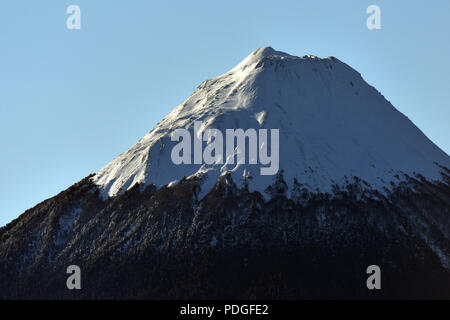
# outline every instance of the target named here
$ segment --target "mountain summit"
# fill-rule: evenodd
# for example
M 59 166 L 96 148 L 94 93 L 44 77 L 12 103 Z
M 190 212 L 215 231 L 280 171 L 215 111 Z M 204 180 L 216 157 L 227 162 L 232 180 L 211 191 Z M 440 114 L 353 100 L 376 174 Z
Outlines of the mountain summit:
M 171 135 L 176 129 L 185 128 L 193 133 L 195 121 L 202 121 L 201 132 L 213 128 L 225 133 L 227 129 L 279 129 L 279 167 L 289 188 L 293 187 L 294 180 L 300 182 L 309 190 L 329 192 L 334 185 L 343 185 L 357 177 L 375 189 L 383 191 L 404 180 L 405 175 L 420 174 L 427 178 L 434 180 L 441 178 L 439 165 L 450 167 L 450 157 L 432 143 L 408 118 L 395 109 L 377 90 L 366 83 L 360 74 L 344 63 L 333 57 L 323 59 L 312 56 L 297 57 L 265 47 L 256 50 L 230 71 L 216 78 L 204 81 L 193 94 L 171 112 L 152 130 L 127 151 L 120 155 L 98 173 L 93 179 L 106 196 L 115 196 L 133 187 L 136 183 L 153 184 L 158 187 L 178 181 L 184 177 L 203 176 L 202 195 L 207 194 L 220 176 L 229 172 L 238 184 L 243 182 L 242 176 L 251 176 L 247 187 L 262 193 L 274 181 L 274 177 L 260 175 L 260 164 L 234 164 L 223 163 L 208 165 L 204 163 L 192 164 L 174 164 L 171 160 L 171 151 L 177 142 L 171 141 Z
M 153 130 L 95 175 L 91 175 L 54 197 L 35 206 L 0 230 L 0 299 L 325 299 L 450 298 L 450 159 L 406 117 L 395 109 L 378 91 L 366 83 L 357 72 L 336 58 L 296 57 L 267 47 L 256 50 L 228 73 L 202 83 L 191 96 L 166 116 Z M 82 276 L 81 290 L 68 290 L 66 269 L 77 266 Z M 372 290 L 367 286 L 370 269 L 381 271 L 381 290 Z

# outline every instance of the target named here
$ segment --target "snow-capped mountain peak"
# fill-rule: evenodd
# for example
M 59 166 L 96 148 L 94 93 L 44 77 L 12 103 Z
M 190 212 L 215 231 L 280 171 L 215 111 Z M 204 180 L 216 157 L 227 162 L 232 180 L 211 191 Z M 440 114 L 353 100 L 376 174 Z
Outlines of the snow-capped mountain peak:
M 361 78 L 360 74 L 336 58 L 295 57 L 267 48 L 257 50 L 231 71 L 202 83 L 190 97 L 173 110 L 143 138 L 101 170 L 32 208 L 0 230 L 0 299 L 124 299 L 203 299 L 207 297 L 217 299 L 307 299 L 336 297 L 346 299 L 421 299 L 450 298 L 450 158 L 430 141 L 418 128 Z M 377 292 L 366 289 L 362 276 L 373 263 L 381 267 L 387 283 Z M 82 266 L 83 290 L 67 290 L 65 270 L 70 265 Z M 330 266 L 334 269 L 324 277 Z
M 178 142 L 172 141 L 171 136 L 176 129 L 188 129 L 193 138 L 195 123 L 201 123 L 201 129 L 194 134 L 201 135 L 208 129 L 216 129 L 225 134 L 227 129 L 279 130 L 279 168 L 288 186 L 292 187 L 295 179 L 310 190 L 330 191 L 334 184 L 343 184 L 356 177 L 365 181 L 373 188 L 382 190 L 401 180 L 404 174 L 412 175 L 419 173 L 430 179 L 440 179 L 440 168 L 437 164 L 450 167 L 449 156 L 432 143 L 408 118 L 395 109 L 377 90 L 366 83 L 359 73 L 344 63 L 333 57 L 323 59 L 311 56 L 296 57 L 269 47 L 264 47 L 256 50 L 230 71 L 216 78 L 204 81 L 191 96 L 173 110 L 150 132 L 124 153 L 120 155 L 98 173 L 93 179 L 106 195 L 113 196 L 130 188 L 137 183 L 154 184 L 158 187 L 178 181 L 184 177 L 201 176 L 203 180 L 202 193 L 206 193 L 223 173 L 231 173 L 233 180 L 239 184 L 245 180 L 250 190 L 264 191 L 274 180 L 274 176 L 260 174 L 261 163 L 251 164 L 247 163 L 229 164 L 224 158 L 224 163 L 210 164 L 203 163 L 175 164 L 171 157 L 172 150 Z M 204 140 L 202 148 L 208 144 Z
M 254 51 L 248 56 L 232 70 L 242 69 L 251 65 L 257 63 L 262 59 L 267 58 L 265 57 L 270 57 L 282 59 L 291 58 L 296 58 L 286 53 L 274 50 L 272 47 L 263 47 Z

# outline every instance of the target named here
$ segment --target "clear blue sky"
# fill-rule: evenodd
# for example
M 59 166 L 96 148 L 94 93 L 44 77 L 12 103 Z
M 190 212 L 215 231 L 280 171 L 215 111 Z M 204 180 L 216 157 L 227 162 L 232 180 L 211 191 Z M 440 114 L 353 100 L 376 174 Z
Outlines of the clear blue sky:
M 204 80 L 225 73 L 258 47 L 267 46 L 296 55 L 312 54 L 320 57 L 335 56 L 359 71 L 368 83 L 374 86 L 443 150 L 450 154 L 450 0 L 438 0 L 426 2 L 365 0 L 323 1 L 229 1 L 163 1 L 49 0 L 43 1 L 1 0 L 0 5 L 0 149 L 0 226 L 6 224 L 25 210 L 56 194 L 89 174 L 97 171 L 143 136 L 173 108 L 181 102 Z M 372 4 L 380 5 L 382 29 L 369 31 L 366 27 L 366 8 Z M 66 25 L 66 9 L 71 3 L 81 7 L 81 30 L 67 30 Z

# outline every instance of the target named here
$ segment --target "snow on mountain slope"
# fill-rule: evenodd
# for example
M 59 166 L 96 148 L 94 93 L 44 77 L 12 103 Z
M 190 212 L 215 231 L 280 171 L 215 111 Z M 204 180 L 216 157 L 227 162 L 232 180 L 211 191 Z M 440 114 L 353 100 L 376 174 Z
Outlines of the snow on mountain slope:
M 378 91 L 363 80 L 360 74 L 344 63 L 333 57 L 322 59 L 312 56 L 297 57 L 265 47 L 255 51 L 228 73 L 202 83 L 190 97 L 172 111 L 152 130 L 134 145 L 98 172 L 93 179 L 105 195 L 113 196 L 130 188 L 138 182 L 160 186 L 194 175 L 203 176 L 202 195 L 211 188 L 221 174 L 231 171 L 234 182 L 243 183 L 242 175 L 251 176 L 248 189 L 263 192 L 273 182 L 274 176 L 260 176 L 260 164 L 216 165 L 187 164 L 175 165 L 171 159 L 171 151 L 176 142 L 171 142 L 170 135 L 176 128 L 185 128 L 193 132 L 194 121 L 203 121 L 202 129 L 215 128 L 224 133 L 226 129 L 279 129 L 279 149 L 280 169 L 288 186 L 292 186 L 294 178 L 311 190 L 329 191 L 334 183 L 343 184 L 346 178 L 359 177 L 377 189 L 390 188 L 391 181 L 398 182 L 403 173 L 411 175 L 417 172 L 432 180 L 440 179 L 440 169 L 436 163 L 450 168 L 450 158 L 427 138 L 408 118 L 394 108 Z

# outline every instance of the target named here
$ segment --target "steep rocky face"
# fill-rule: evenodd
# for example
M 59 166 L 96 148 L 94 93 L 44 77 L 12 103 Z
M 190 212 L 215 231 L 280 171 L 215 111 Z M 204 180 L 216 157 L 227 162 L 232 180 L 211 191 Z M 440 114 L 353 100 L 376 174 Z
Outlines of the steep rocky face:
M 348 183 L 345 189 L 336 187 L 332 193 L 311 193 L 298 184 L 290 198 L 286 193 L 286 184 L 280 174 L 268 189 L 270 200 L 266 202 L 260 193 L 238 188 L 230 175 L 224 175 L 204 198 L 198 199 L 200 182 L 195 179 L 183 179 L 175 186 L 156 189 L 153 185 L 143 188 L 138 185 L 118 197 L 103 200 L 96 186 L 87 178 L 55 197 L 40 204 L 0 230 L 0 298 L 142 298 L 161 299 L 186 298 L 450 298 L 450 218 L 450 172 L 443 170 L 444 182 L 432 183 L 421 177 L 409 177 L 386 197 L 357 180 Z M 65 269 L 72 264 L 80 265 L 82 272 L 83 290 L 67 291 Z M 382 272 L 382 290 L 374 292 L 366 289 L 366 267 L 373 264 L 380 265 Z

